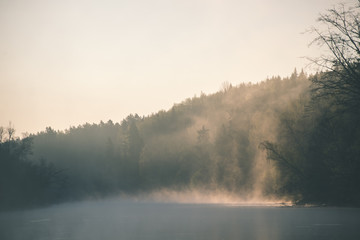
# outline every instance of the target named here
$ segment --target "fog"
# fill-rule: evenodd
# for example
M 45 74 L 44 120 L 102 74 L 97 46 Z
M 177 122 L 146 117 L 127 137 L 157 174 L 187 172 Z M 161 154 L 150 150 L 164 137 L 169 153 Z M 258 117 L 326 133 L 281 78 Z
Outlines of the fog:
M 259 195 L 254 195 L 255 191 L 242 196 L 237 193 L 233 193 L 223 190 L 202 190 L 198 189 L 194 190 L 186 190 L 178 191 L 170 189 L 162 189 L 164 190 L 153 191 L 149 193 L 138 194 L 134 196 L 127 195 L 123 195 L 118 198 L 120 199 L 124 198 L 128 199 L 143 202 L 167 203 L 190 204 L 212 204 L 234 206 L 290 206 L 294 204 L 288 199 L 284 198 L 266 197 Z
M 163 202 L 190 203 L 227 203 L 238 204 L 271 203 L 300 204 L 307 203 L 355 206 L 358 202 L 356 184 L 350 185 L 346 182 L 358 183 L 357 174 L 345 161 L 339 161 L 345 156 L 358 156 L 356 147 L 357 131 L 350 132 L 347 128 L 356 122 L 356 116 L 327 120 L 326 103 L 317 103 L 311 99 L 309 77 L 302 70 L 299 74 L 296 68 L 292 75 L 286 78 L 274 77 L 257 84 L 224 85 L 223 89 L 216 93 L 187 99 L 168 110 L 142 117 L 133 113 L 119 123 L 109 121 L 96 124 L 87 123 L 60 132 L 48 127 L 43 131 L 22 139 L 15 138 L 13 126 L 7 127 L 0 141 L 0 153 L 3 160 L 0 176 L 4 179 L 0 183 L 6 197 L 0 199 L 0 208 L 4 210 L 45 206 L 70 201 L 77 201 L 92 198 L 98 199 L 124 195 Z M 338 136 L 349 142 L 339 151 L 331 155 L 327 147 L 338 143 Z M 330 127 L 337 123 L 341 127 L 335 133 L 323 128 L 324 123 Z M 354 153 L 346 155 L 350 150 Z

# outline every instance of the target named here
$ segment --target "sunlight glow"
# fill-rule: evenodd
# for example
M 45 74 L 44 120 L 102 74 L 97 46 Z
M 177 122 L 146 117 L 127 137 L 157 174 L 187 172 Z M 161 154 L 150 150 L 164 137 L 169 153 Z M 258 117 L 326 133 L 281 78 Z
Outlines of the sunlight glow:
M 238 194 L 225 191 L 193 190 L 178 191 L 174 190 L 165 189 L 163 190 L 156 191 L 149 193 L 141 194 L 136 197 L 136 200 L 141 201 L 151 201 L 163 203 L 169 203 L 192 204 L 206 204 L 219 205 L 231 207 L 246 206 L 271 206 L 275 207 L 282 206 L 294 206 L 293 202 L 288 199 L 275 198 L 273 197 L 255 196 L 252 194 L 245 194 L 242 196 Z

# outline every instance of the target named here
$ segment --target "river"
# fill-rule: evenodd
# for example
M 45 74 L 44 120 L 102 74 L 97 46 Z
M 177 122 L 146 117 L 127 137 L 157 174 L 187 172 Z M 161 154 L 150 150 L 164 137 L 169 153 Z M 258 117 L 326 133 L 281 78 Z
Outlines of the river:
M 126 240 L 247 240 L 255 239 L 260 240 L 285 240 L 304 239 L 323 240 L 339 239 L 356 240 L 360 239 L 360 209 L 354 208 L 307 207 L 253 206 L 212 204 L 190 204 L 156 203 L 110 200 L 112 201 L 93 201 L 63 204 L 51 207 L 24 211 L 4 212 L 0 213 L 0 239 L 5 240 Z

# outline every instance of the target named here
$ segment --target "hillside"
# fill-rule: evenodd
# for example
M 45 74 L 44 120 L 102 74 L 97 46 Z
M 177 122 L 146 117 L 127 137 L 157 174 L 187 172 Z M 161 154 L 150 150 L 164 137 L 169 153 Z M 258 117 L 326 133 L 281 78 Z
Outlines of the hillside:
M 304 73 L 298 75 L 295 71 L 290 78 L 275 77 L 257 84 L 242 84 L 238 86 L 229 86 L 216 93 L 187 99 L 179 104 L 175 104 L 169 111 L 162 111 L 146 117 L 140 117 L 136 114 L 130 115 L 120 123 L 109 122 L 97 124 L 86 124 L 60 132 L 47 128 L 45 132 L 34 135 L 34 159 L 45 159 L 59 169 L 63 169 L 67 179 L 66 196 L 77 197 L 92 195 L 104 195 L 121 192 L 130 192 L 147 191 L 164 188 L 179 189 L 196 188 L 216 190 L 220 189 L 251 197 L 272 194 L 276 191 L 276 171 L 273 165 L 266 160 L 264 151 L 259 149 L 259 144 L 264 140 L 276 140 L 279 114 L 293 101 L 301 95 L 306 95 L 309 83 Z
M 138 195 L 164 191 L 176 193 L 198 191 L 210 198 L 213 194 L 234 196 L 244 201 L 278 199 L 285 199 L 300 203 L 308 203 L 338 205 L 358 205 L 360 194 L 358 187 L 360 164 L 360 140 L 359 115 L 357 111 L 346 111 L 332 98 L 315 98 L 311 81 L 326 77 L 327 72 L 308 77 L 302 71 L 299 75 L 296 71 L 288 78 L 275 77 L 255 84 L 242 84 L 235 86 L 227 84 L 217 93 L 190 98 L 174 106 L 168 111 L 163 110 L 146 117 L 132 114 L 117 124 L 110 120 L 96 124 L 85 124 L 62 131 L 56 131 L 49 127 L 44 131 L 22 139 L 14 138 L 8 128 L 8 141 L 3 133 L 0 146 L 1 164 L 1 188 L 6 197 L 0 200 L 2 209 L 36 206 L 71 200 L 77 200 L 92 197 L 116 196 L 120 194 Z

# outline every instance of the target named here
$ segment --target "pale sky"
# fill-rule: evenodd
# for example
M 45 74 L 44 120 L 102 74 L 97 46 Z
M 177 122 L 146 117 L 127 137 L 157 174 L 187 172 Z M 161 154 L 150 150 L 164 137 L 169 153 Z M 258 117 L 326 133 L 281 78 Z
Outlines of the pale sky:
M 219 90 L 222 83 L 227 81 L 235 85 L 245 82 L 258 82 L 274 75 L 287 76 L 296 68 L 304 68 L 307 63 L 302 57 L 319 54 L 317 48 L 307 48 L 313 36 L 300 34 L 316 23 L 317 16 L 340 1 L 333 0 L 190 0 L 37 0 L 0 0 L 0 126 L 7 126 L 11 120 L 19 137 L 23 132 L 36 133 L 48 126 L 61 130 L 80 124 L 111 120 L 118 122 L 131 113 L 137 113 L 145 116 L 163 109 L 168 110 L 173 104 L 202 93 L 213 93 Z

